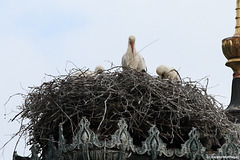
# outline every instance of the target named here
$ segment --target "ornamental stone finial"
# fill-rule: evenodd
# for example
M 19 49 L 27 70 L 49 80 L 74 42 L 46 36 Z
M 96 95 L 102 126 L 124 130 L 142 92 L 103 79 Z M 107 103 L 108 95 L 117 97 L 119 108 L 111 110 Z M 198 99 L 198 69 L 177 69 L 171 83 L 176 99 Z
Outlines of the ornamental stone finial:
M 223 53 L 228 60 L 226 63 L 226 66 L 231 67 L 234 73 L 234 78 L 240 77 L 240 0 L 237 0 L 236 15 L 236 20 L 235 33 L 233 37 L 226 38 L 222 40 L 222 47 Z
M 231 100 L 229 105 L 227 109 L 226 108 L 226 112 L 230 114 L 229 119 L 232 121 L 238 121 L 236 122 L 240 123 L 240 0 L 237 0 L 236 6 L 236 21 L 235 32 L 233 36 L 222 40 L 222 50 L 224 55 L 228 60 L 225 65 L 229 67 L 233 70 L 233 74 L 232 91 Z

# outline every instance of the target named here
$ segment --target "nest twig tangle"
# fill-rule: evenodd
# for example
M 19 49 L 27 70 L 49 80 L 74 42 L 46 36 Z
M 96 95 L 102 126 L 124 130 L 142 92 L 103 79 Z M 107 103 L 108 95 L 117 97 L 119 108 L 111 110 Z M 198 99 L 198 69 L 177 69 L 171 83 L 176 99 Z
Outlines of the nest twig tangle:
M 84 115 L 91 123 L 90 127 L 95 133 L 99 134 L 100 139 L 107 138 L 117 130 L 117 123 L 122 116 L 127 121 L 129 131 L 134 140 L 136 146 L 148 136 L 147 132 L 152 125 L 156 125 L 160 132 L 160 137 L 172 147 L 179 147 L 179 145 L 188 139 L 188 134 L 192 127 L 196 127 L 200 132 L 202 140 L 208 140 L 206 144 L 210 149 L 222 143 L 223 136 L 227 131 L 232 129 L 233 125 L 227 118 L 221 107 L 219 107 L 216 100 L 211 96 L 206 93 L 206 88 L 202 88 L 198 82 L 192 82 L 164 80 L 145 73 L 138 72 L 134 70 L 129 70 L 122 72 L 110 69 L 101 74 L 87 76 L 81 75 L 75 76 L 71 73 L 65 76 L 55 76 L 51 81 L 43 83 L 40 87 L 33 87 L 25 99 L 25 103 L 21 109 L 21 114 L 17 116 L 21 119 L 30 119 L 25 130 L 30 136 L 29 144 L 39 144 L 40 149 L 44 152 L 49 135 L 53 134 L 56 140 L 58 137 L 58 128 L 61 122 L 64 128 L 64 136 L 69 144 L 71 143 L 73 135 L 75 135 L 78 129 L 78 124 Z

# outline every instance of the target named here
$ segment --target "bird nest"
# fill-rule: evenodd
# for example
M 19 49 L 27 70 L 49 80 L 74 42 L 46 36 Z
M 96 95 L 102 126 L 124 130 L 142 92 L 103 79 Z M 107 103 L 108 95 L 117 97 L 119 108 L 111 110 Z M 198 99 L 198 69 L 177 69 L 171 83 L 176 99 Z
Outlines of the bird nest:
M 199 130 L 201 139 L 209 149 L 214 147 L 223 143 L 223 135 L 232 129 L 233 124 L 229 121 L 223 110 L 215 99 L 206 93 L 206 87 L 203 87 L 199 82 L 163 80 L 157 77 L 154 77 L 148 74 L 131 70 L 120 72 L 120 68 L 113 70 L 108 70 L 101 74 L 84 76 L 84 73 L 73 76 L 73 72 L 63 76 L 53 76 L 52 80 L 48 82 L 44 82 L 41 86 L 36 87 L 32 87 L 31 91 L 26 95 L 24 104 L 20 108 L 21 112 L 15 117 L 23 120 L 28 119 L 27 124 L 23 125 L 22 132 L 27 132 L 30 138 L 29 144 L 39 144 L 40 150 L 44 150 L 50 135 L 53 134 L 57 141 L 58 137 L 59 123 L 63 124 L 64 131 L 63 133 L 68 143 L 71 143 L 73 135 L 75 135 L 78 129 L 78 124 L 84 115 L 91 123 L 90 128 L 99 135 L 99 139 L 106 139 L 117 130 L 117 124 L 121 117 L 125 118 L 128 124 L 128 130 L 137 145 L 148 136 L 147 132 L 152 125 L 156 125 L 160 132 L 160 137 L 171 147 L 178 147 L 188 139 L 188 134 L 193 126 Z

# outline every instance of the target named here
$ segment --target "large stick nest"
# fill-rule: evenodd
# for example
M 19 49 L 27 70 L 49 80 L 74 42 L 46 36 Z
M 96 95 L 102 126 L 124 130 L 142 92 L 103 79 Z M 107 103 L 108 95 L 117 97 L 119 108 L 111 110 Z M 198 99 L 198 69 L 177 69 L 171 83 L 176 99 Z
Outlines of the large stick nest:
M 130 70 L 122 72 L 118 70 L 109 70 L 104 73 L 90 76 L 79 75 L 74 77 L 72 72 L 64 76 L 53 76 L 52 80 L 44 83 L 38 87 L 33 87 L 25 99 L 25 103 L 21 108 L 21 113 L 17 116 L 21 119 L 29 119 L 28 123 L 25 128 L 23 127 L 24 132 L 28 132 L 30 139 L 30 144 L 35 143 L 39 144 L 40 148 L 44 151 L 50 134 L 53 134 L 56 140 L 58 139 L 58 128 L 60 123 L 63 123 L 64 131 L 64 135 L 67 140 L 67 143 L 71 143 L 72 137 L 78 131 L 78 124 L 84 115 L 91 123 L 90 128 L 96 133 L 100 135 L 100 139 L 107 138 L 117 130 L 117 123 L 120 117 L 124 117 L 129 125 L 129 132 L 134 139 L 134 143 L 137 145 L 147 137 L 149 128 L 154 124 L 159 129 L 161 138 L 171 147 L 180 147 L 180 144 L 188 139 L 188 134 L 192 127 L 196 127 L 201 133 L 200 137 L 205 144 L 208 149 L 212 148 L 223 143 L 223 135 L 232 129 L 233 124 L 229 121 L 223 110 L 215 99 L 206 93 L 206 89 L 199 82 L 186 81 L 179 81 L 163 80 L 145 73 L 136 72 L 135 70 Z

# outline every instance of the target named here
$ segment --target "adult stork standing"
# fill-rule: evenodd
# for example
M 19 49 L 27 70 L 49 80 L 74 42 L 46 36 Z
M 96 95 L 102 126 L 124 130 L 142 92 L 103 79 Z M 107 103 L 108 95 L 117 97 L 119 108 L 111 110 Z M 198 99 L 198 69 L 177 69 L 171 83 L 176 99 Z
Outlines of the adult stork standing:
M 135 38 L 134 36 L 130 36 L 128 40 L 128 47 L 126 53 L 123 55 L 122 60 L 122 66 L 123 70 L 125 70 L 129 68 L 135 69 L 140 72 L 146 72 L 147 70 L 147 69 L 144 58 L 138 53 L 137 52 L 135 46 Z
M 179 73 L 172 67 L 168 67 L 164 65 L 159 65 L 161 66 L 157 67 L 156 72 L 159 76 L 161 79 L 169 79 L 177 81 L 181 80 Z

